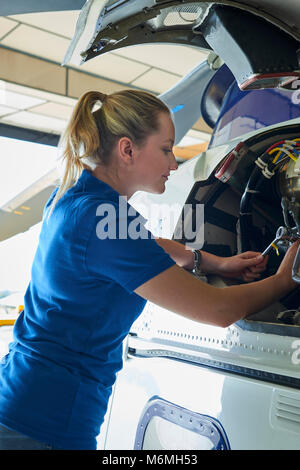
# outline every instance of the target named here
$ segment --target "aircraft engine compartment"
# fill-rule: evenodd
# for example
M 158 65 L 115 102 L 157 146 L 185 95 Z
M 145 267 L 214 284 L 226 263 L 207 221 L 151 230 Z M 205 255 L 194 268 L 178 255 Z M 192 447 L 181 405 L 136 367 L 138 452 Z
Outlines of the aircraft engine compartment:
M 230 256 L 248 250 L 262 252 L 271 245 L 267 268 L 260 278 L 274 274 L 277 270 L 289 244 L 300 236 L 300 199 L 298 165 L 300 169 L 300 125 L 290 125 L 266 130 L 241 142 L 235 142 L 233 147 L 213 170 L 208 178 L 196 181 L 185 201 L 193 211 L 197 204 L 204 204 L 204 246 L 200 249 L 222 256 Z M 300 281 L 299 286 L 290 294 L 264 309 L 224 329 L 191 321 L 148 302 L 143 313 L 133 326 L 128 338 L 125 357 L 163 357 L 192 363 L 202 366 L 296 388 L 300 388 Z M 222 288 L 244 281 L 223 279 L 215 275 L 202 275 L 201 280 Z M 183 217 L 179 217 L 173 236 L 178 240 L 178 234 L 182 233 Z M 298 283 L 299 269 L 298 256 L 294 265 L 293 275 Z M 200 156 L 198 163 L 203 168 L 201 160 L 210 157 L 207 152 Z M 284 236 L 275 241 L 279 227 Z M 182 244 L 187 241 L 182 237 Z M 191 214 L 187 217 L 192 220 Z
M 203 249 L 221 256 L 229 256 L 249 250 L 265 253 L 268 257 L 267 269 L 261 278 L 274 274 L 277 270 L 283 257 L 291 243 L 300 237 L 300 129 L 296 125 L 273 129 L 239 143 L 222 161 L 208 180 L 199 182 L 193 189 L 190 198 L 196 198 L 198 202 L 205 204 L 205 237 Z M 300 249 L 293 265 L 293 278 L 299 285 L 292 293 L 262 312 L 258 312 L 240 323 L 245 327 L 259 328 L 252 323 L 262 322 L 275 325 L 269 330 L 276 331 L 276 325 L 300 326 Z M 226 279 L 222 281 L 227 285 L 233 282 Z M 265 324 L 260 330 L 267 329 Z M 207 282 L 216 282 L 208 278 Z

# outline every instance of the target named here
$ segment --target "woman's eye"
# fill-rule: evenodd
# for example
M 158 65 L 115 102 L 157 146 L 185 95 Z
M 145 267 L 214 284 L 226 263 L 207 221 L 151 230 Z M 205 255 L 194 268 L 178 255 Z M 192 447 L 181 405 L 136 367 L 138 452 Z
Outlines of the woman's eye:
M 169 153 L 173 151 L 170 149 L 163 149 L 164 153 L 168 154 Z

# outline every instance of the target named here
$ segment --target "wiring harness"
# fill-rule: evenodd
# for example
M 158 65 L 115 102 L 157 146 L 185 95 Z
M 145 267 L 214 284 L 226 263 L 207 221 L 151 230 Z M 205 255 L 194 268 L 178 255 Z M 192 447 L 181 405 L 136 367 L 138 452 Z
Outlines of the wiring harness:
M 253 232 L 252 213 L 252 208 L 254 200 L 260 192 L 266 180 L 270 180 L 280 168 L 284 166 L 286 162 L 292 160 L 296 162 L 300 155 L 300 138 L 290 140 L 282 140 L 277 142 L 272 145 L 260 156 L 256 159 L 254 168 L 250 176 L 240 203 L 240 221 L 241 243 L 242 251 L 246 251 L 251 250 L 250 238 L 249 235 Z M 285 222 L 289 229 L 290 229 L 287 218 L 287 212 L 285 209 L 284 215 Z M 284 209 L 284 200 L 282 203 Z

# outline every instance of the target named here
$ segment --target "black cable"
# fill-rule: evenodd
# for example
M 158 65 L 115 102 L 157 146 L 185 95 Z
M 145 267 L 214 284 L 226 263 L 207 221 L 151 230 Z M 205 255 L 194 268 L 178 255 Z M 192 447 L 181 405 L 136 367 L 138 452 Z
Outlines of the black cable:
M 262 172 L 262 169 L 255 164 L 255 166 L 251 174 L 247 183 L 246 188 L 242 196 L 240 204 L 240 224 L 241 246 L 242 252 L 252 250 L 250 239 L 251 241 L 251 234 L 253 234 L 252 212 L 253 202 L 254 200 L 261 191 L 259 191 L 266 179 Z M 268 154 L 264 154 L 259 158 L 263 163 L 267 163 L 269 156 Z

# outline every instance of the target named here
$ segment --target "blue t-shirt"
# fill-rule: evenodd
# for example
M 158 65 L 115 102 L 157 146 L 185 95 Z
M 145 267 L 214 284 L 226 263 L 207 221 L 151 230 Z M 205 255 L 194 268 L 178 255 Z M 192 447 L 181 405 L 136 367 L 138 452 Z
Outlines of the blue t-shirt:
M 133 291 L 145 282 L 175 264 L 168 254 L 158 245 L 144 226 L 146 221 L 111 187 L 84 170 L 78 181 L 58 202 L 48 219 L 49 207 L 56 191 L 52 195 L 45 207 L 42 227 L 38 246 L 32 266 L 31 279 L 25 295 L 24 309 L 14 325 L 14 340 L 10 345 L 10 351 L 0 368 L 0 422 L 8 427 L 58 448 L 71 449 L 96 449 L 96 437 L 103 421 L 112 387 L 117 373 L 122 367 L 122 343 L 132 324 L 143 310 L 146 301 Z

